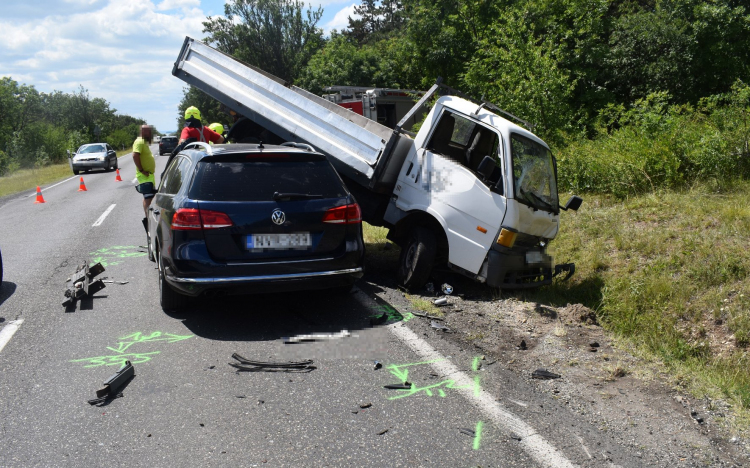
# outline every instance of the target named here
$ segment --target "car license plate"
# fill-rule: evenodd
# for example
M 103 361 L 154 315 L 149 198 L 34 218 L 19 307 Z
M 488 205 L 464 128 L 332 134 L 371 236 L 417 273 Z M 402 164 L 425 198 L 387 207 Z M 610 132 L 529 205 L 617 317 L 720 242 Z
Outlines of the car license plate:
M 537 251 L 531 251 L 526 253 L 526 260 L 527 264 L 535 264 L 542 263 L 543 261 L 543 256 L 541 252 Z
M 307 248 L 312 245 L 310 233 L 305 232 L 301 233 L 271 234 L 257 234 L 248 236 L 246 245 L 247 249 L 257 250 L 258 249 L 292 249 Z

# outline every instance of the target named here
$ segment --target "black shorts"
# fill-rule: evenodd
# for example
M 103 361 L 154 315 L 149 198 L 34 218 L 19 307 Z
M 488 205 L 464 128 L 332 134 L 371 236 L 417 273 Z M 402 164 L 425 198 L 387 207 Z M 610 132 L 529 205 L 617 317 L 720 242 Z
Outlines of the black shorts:
M 154 197 L 156 193 L 156 190 L 153 182 L 147 182 L 136 186 L 136 190 L 143 195 L 144 199 L 149 199 Z

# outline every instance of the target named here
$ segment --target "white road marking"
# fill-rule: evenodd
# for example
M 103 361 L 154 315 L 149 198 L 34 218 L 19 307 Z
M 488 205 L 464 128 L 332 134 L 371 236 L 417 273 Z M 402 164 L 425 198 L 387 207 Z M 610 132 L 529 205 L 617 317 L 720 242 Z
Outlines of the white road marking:
M 7 344 L 23 322 L 23 319 L 13 321 L 9 322 L 0 332 L 0 351 L 2 351 L 6 344 Z
M 474 384 L 474 380 L 460 370 L 446 358 L 404 324 L 400 322 L 389 326 L 389 330 L 412 350 L 424 361 L 434 361 L 429 364 L 436 373 L 443 375 L 450 375 L 456 384 L 454 388 L 466 399 L 480 411 L 488 416 L 498 428 L 506 432 L 515 434 L 521 438 L 519 445 L 535 461 L 543 467 L 556 468 L 571 468 L 575 466 L 561 452 L 535 431 L 532 427 L 495 400 L 489 393 Z
M 110 212 L 115 208 L 116 204 L 111 204 L 104 212 L 95 222 L 92 226 L 92 227 L 96 227 L 101 225 Z
M 133 184 L 137 183 L 138 180 L 137 177 L 135 178 L 130 182 L 133 183 L 135 183 Z
M 72 177 L 64 180 L 58 183 L 44 189 L 44 191 L 46 191 L 57 186 L 74 179 L 76 179 L 80 176 L 74 176 Z M 26 197 L 24 198 L 29 198 L 35 196 L 36 196 L 36 189 L 34 189 L 34 192 Z

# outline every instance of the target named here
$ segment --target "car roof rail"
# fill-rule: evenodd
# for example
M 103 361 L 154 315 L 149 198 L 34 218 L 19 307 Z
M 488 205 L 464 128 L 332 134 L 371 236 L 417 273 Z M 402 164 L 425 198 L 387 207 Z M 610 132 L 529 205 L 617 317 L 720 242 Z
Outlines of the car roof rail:
M 303 149 L 307 150 L 311 152 L 317 152 L 311 145 L 303 143 L 291 142 L 285 142 L 281 144 L 281 146 L 294 147 L 299 149 Z
M 212 147 L 208 143 L 202 142 L 192 142 L 185 146 L 185 150 L 192 148 L 199 147 L 201 147 L 205 149 L 208 155 L 213 155 L 213 151 Z

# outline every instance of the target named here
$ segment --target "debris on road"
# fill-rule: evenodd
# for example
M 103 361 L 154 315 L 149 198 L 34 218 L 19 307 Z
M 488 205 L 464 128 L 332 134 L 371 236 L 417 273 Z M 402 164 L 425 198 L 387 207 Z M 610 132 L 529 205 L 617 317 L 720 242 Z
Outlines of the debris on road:
M 448 301 L 446 297 L 442 297 L 440 298 L 439 298 L 434 301 L 434 305 L 439 306 L 443 306 L 448 305 Z
M 471 429 L 465 428 L 459 428 L 459 431 L 463 434 L 473 437 L 476 435 L 475 431 Z
M 369 403 L 363 403 L 359 404 L 359 407 L 362 409 L 364 409 L 372 407 L 372 403 L 368 402 Z
M 260 371 L 273 372 L 309 372 L 317 368 L 313 365 L 313 360 L 309 360 L 294 362 L 273 362 L 253 361 L 235 353 L 231 357 L 240 363 L 227 363 L 231 366 L 236 368 L 241 371 L 256 372 Z
M 97 399 L 88 400 L 89 405 L 101 405 L 113 399 L 124 396 L 118 390 L 132 378 L 135 376 L 133 367 L 130 361 L 125 361 L 125 364 L 114 374 L 105 381 L 102 388 L 96 391 Z
M 385 429 L 377 433 L 377 435 L 383 435 L 389 431 L 389 429 Z
M 526 350 L 528 349 L 525 340 L 522 340 L 518 348 L 516 349 L 522 350 Z
M 446 326 L 435 321 L 432 321 L 430 325 L 432 328 L 446 332 L 450 332 L 450 329 Z
M 385 385 L 384 388 L 389 389 L 405 390 L 409 390 L 413 387 L 411 383 L 407 381 L 402 384 L 393 384 Z
M 546 380 L 561 378 L 561 375 L 550 372 L 544 369 L 536 369 L 532 374 L 532 378 Z
M 66 298 L 61 304 L 68 309 L 75 309 L 76 302 L 84 296 L 91 296 L 102 289 L 106 287 L 101 279 L 91 282 L 93 278 L 105 271 L 105 268 L 99 262 L 89 268 L 88 262 L 84 262 L 82 265 L 78 267 L 76 271 L 71 277 L 67 279 L 67 288 L 64 294 Z
M 434 291 L 434 287 L 433 283 L 429 283 L 425 284 L 425 290 L 429 293 L 433 293 Z
M 433 316 L 416 312 L 412 312 L 412 315 L 419 316 L 417 317 L 427 318 L 433 320 L 444 321 L 444 318 Z
M 352 336 L 348 330 L 343 330 L 339 333 L 323 334 L 316 334 L 300 335 L 293 337 L 287 337 L 281 338 L 285 344 L 290 344 L 313 341 L 322 341 L 338 339 Z
M 453 287 L 450 285 L 446 283 L 444 283 L 441 287 L 442 292 L 447 295 L 451 295 L 453 292 Z
M 704 421 L 704 419 L 698 415 L 697 411 L 694 410 L 690 412 L 691 416 L 698 424 L 702 424 Z
M 387 312 L 385 312 L 381 315 L 370 319 L 370 322 L 371 326 L 380 325 L 381 325 L 387 322 L 389 316 Z
M 378 369 L 382 368 L 382 362 L 381 364 L 378 360 L 374 361 L 374 370 L 378 370 Z

